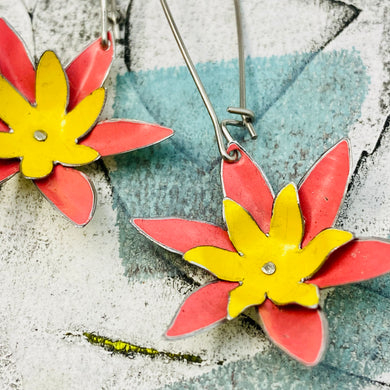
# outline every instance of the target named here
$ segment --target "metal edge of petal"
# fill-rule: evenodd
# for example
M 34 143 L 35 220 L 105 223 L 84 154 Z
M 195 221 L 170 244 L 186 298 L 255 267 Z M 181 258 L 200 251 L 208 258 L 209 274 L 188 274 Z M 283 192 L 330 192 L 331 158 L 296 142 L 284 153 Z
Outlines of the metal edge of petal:
M 351 238 L 347 241 L 339 246 L 335 247 L 330 251 L 328 253 L 324 260 L 318 268 L 312 273 L 306 277 L 300 280 L 303 282 L 308 282 L 311 284 L 316 284 L 310 282 L 310 280 L 316 273 L 320 271 L 323 266 L 329 258 L 334 252 L 358 239 L 359 238 L 356 238 L 354 234 L 348 231 L 346 231 L 342 230 L 342 231 L 346 232 L 351 234 Z M 329 227 L 322 230 L 317 234 L 319 234 L 324 231 L 330 229 L 334 229 L 333 227 Z M 304 250 L 316 236 L 311 240 L 310 240 L 302 250 Z M 341 230 L 340 228 L 335 230 Z M 390 240 L 386 242 L 390 243 Z
M 347 137 L 343 137 L 338 141 L 330 148 L 324 151 L 316 161 L 312 165 L 299 182 L 297 186 L 298 192 L 299 194 L 299 189 L 315 168 L 318 163 L 322 160 L 324 156 L 331 152 L 334 149 L 342 142 L 346 142 L 348 147 L 349 167 L 348 177 L 346 183 L 343 194 L 342 199 L 341 197 L 339 208 L 335 216 L 331 228 L 337 220 L 340 214 L 341 206 L 344 202 L 347 194 L 348 189 L 348 185 L 350 182 L 352 171 L 353 166 L 351 158 L 351 140 Z
M 69 103 L 69 95 L 70 89 L 69 82 L 65 69 L 60 60 L 59 55 L 58 57 L 54 50 L 45 50 L 41 55 L 39 58 L 38 63 L 36 67 L 36 79 L 39 66 L 43 57 L 45 54 L 50 52 L 54 54 L 60 65 L 64 75 L 66 82 L 67 91 L 66 98 L 66 103 L 65 107 L 67 107 Z M 36 101 L 32 106 L 36 107 L 37 105 Z M 37 83 L 36 85 L 35 83 L 35 95 L 36 93 Z
M 156 240 L 151 236 L 145 232 L 136 224 L 135 220 L 155 220 L 153 221 L 169 220 L 180 219 L 185 220 L 188 222 L 193 222 L 206 224 L 218 228 L 222 230 L 224 230 L 223 228 L 215 224 L 203 221 L 197 220 L 190 220 L 180 217 L 173 216 L 163 218 L 165 217 L 146 218 L 134 217 L 129 220 L 133 227 L 140 233 L 154 243 L 167 250 L 173 253 L 175 253 L 183 256 L 185 252 L 181 252 L 176 250 L 161 243 Z M 221 248 L 219 249 L 223 249 L 225 248 Z
M 10 30 L 14 33 L 21 43 L 29 60 L 30 60 L 32 66 L 35 72 L 36 72 L 36 66 L 35 62 L 31 56 L 31 55 L 27 46 L 24 40 L 21 36 L 13 27 L 8 21 L 5 17 L 1 17 L 0 19 L 2 19 L 6 24 Z M 23 95 L 25 94 L 20 94 L 30 103 L 28 104 L 33 104 Z M 20 93 L 13 85 L 11 82 L 10 84 Z
M 133 227 L 140 233 L 154 243 L 167 250 L 173 253 L 179 254 L 180 255 L 184 255 L 185 252 L 181 252 L 167 246 L 156 240 L 137 225 L 136 220 L 151 220 L 155 221 L 168 220 L 180 219 L 184 219 L 185 218 L 177 217 L 155 218 L 148 218 L 132 217 L 134 218 L 130 218 L 130 222 Z M 207 223 L 207 222 L 195 220 L 191 220 L 191 222 L 194 222 Z M 218 227 L 220 226 L 214 225 L 212 225 Z
M 251 304 L 244 307 L 239 314 L 235 317 L 230 316 L 229 309 L 229 307 L 231 300 L 230 292 L 229 291 L 229 296 L 227 308 L 227 318 L 229 321 L 233 320 L 239 316 L 239 315 L 243 314 L 245 310 L 249 309 L 251 307 L 258 306 L 262 304 L 267 298 L 267 293 L 264 293 L 264 298 L 263 302 L 259 304 L 260 303 Z M 243 285 L 242 281 L 239 281 L 239 286 L 231 290 L 232 291 L 242 286 Z
M 149 125 L 154 125 L 171 131 L 171 134 L 170 134 L 163 138 L 155 142 L 142 146 L 126 151 L 121 152 L 102 156 L 102 157 L 106 157 L 120 155 L 142 149 L 151 146 L 156 145 L 170 138 L 175 134 L 174 130 L 157 124 L 141 121 L 129 119 L 115 118 L 105 120 L 101 121 L 97 121 L 94 125 L 92 129 L 86 134 L 76 139 L 81 142 L 77 142 L 78 144 L 83 145 L 82 140 L 85 136 L 92 132 L 95 127 L 100 124 L 110 123 L 114 123 L 120 121 L 122 122 L 137 123 Z
M 235 283 L 240 283 L 241 286 L 241 281 L 231 281 L 219 278 L 218 276 L 203 265 L 200 264 L 194 261 L 190 261 L 184 258 L 185 255 L 188 251 L 183 254 L 183 260 L 184 260 L 188 263 L 196 266 L 206 271 L 210 274 L 216 277 L 219 281 Z M 234 253 L 238 254 L 240 257 L 240 253 L 236 250 L 236 252 L 226 250 L 226 249 L 210 245 L 200 245 L 191 249 L 206 247 L 211 248 L 209 247 L 224 250 L 228 251 L 226 252 Z
M 262 176 L 269 189 L 272 196 L 275 200 L 275 194 L 273 189 L 267 177 L 260 166 L 256 162 L 244 148 L 236 141 L 234 142 L 230 142 L 227 146 L 227 150 L 232 145 L 234 145 L 241 149 L 248 157 L 253 164 L 258 170 Z M 222 187 L 223 197 L 227 197 L 227 195 L 225 189 L 223 177 L 223 171 L 224 161 L 222 158 L 221 161 L 220 175 Z
M 101 88 L 105 91 L 104 92 L 104 96 L 103 103 L 99 112 L 91 126 L 81 135 L 75 139 L 75 143 L 79 145 L 79 140 L 80 140 L 88 135 L 94 129 L 98 122 L 99 118 L 99 117 L 102 113 L 104 109 L 107 99 L 106 89 L 104 87 L 100 87 L 100 88 L 96 89 L 93 91 L 77 104 L 70 112 L 77 108 L 78 105 L 85 99 L 89 96 L 90 96 L 96 91 Z
M 330 252 L 330 254 L 346 245 L 353 243 L 354 240 L 361 242 L 368 241 L 385 243 L 390 245 L 390 240 L 384 238 L 378 237 L 369 236 L 362 238 L 354 237 L 349 241 L 341 246 L 336 248 L 334 251 Z M 362 283 L 366 281 L 372 280 L 385 275 L 390 275 L 390 271 L 380 275 L 372 277 L 368 279 L 364 279 L 359 281 L 354 281 L 336 284 L 335 285 L 331 285 L 321 288 L 320 289 L 320 290 L 332 288 L 336 288 L 340 286 L 345 286 L 358 283 Z M 318 272 L 322 269 L 321 268 L 315 272 L 311 277 L 311 278 L 315 277 L 317 272 Z M 304 281 L 308 281 L 311 285 L 316 283 L 310 283 L 310 279 Z M 328 259 L 329 255 L 327 258 Z
M 227 316 L 224 318 L 209 325 L 198 329 L 191 332 L 176 336 L 168 336 L 167 333 L 172 326 L 173 326 L 175 322 L 178 317 L 182 307 L 188 298 L 193 294 L 200 290 L 206 286 L 216 283 L 221 280 L 218 279 L 207 283 L 202 285 L 186 294 L 185 298 L 183 302 L 176 312 L 168 327 L 168 330 L 162 335 L 167 339 L 171 340 L 175 340 L 184 339 L 196 335 L 205 331 L 210 330 L 225 322 L 229 320 Z M 226 308 L 227 315 L 228 315 L 228 304 Z M 235 282 L 230 282 L 233 283 Z
M 24 40 L 21 36 L 14 28 L 11 23 L 8 22 L 7 18 L 3 17 L 0 18 L 1 19 L 6 23 L 6 24 L 11 31 L 15 34 L 22 44 L 25 50 L 27 56 L 30 60 L 34 68 L 34 63 L 33 59 L 30 54 L 29 50 Z
M 312 367 L 318 365 L 323 359 L 325 355 L 329 341 L 329 331 L 328 322 L 326 317 L 323 311 L 319 308 L 313 310 L 316 310 L 321 318 L 322 330 L 321 347 L 318 353 L 316 360 L 310 363 L 308 363 L 293 354 L 286 348 L 282 345 L 274 340 L 270 335 L 266 327 L 258 310 L 257 311 L 257 316 L 259 320 L 259 323 L 265 334 L 272 343 L 289 356 L 300 363 L 308 367 Z
M 233 202 L 246 212 L 256 225 L 261 232 L 262 232 L 267 238 L 269 233 L 264 233 L 252 216 L 249 212 L 248 210 L 247 210 L 237 202 L 231 198 L 226 196 L 224 196 L 222 204 L 223 210 L 223 220 L 227 228 L 227 222 L 225 216 L 225 200 L 229 200 Z M 230 237 L 229 230 L 227 229 L 230 241 L 231 241 L 233 246 L 236 250 L 236 252 L 240 254 L 240 253 L 234 245 Z
M 316 285 L 313 283 L 307 283 L 315 287 L 317 296 L 318 298 L 318 303 L 314 305 L 309 306 L 303 305 L 295 301 L 293 301 L 286 303 L 279 303 L 274 300 L 267 294 L 267 298 L 276 306 L 281 307 L 291 305 L 296 305 L 305 308 L 314 310 L 319 308 L 320 306 L 320 288 Z M 305 282 L 298 282 L 298 284 L 302 284 Z
M 19 173 L 21 173 L 19 169 L 18 171 L 15 172 L 6 177 L 1 180 L 0 181 L 0 186 L 7 182 L 10 179 L 14 176 Z
M 52 160 L 53 167 L 52 165 L 52 169 L 47 175 L 40 177 L 32 177 L 24 175 L 21 169 L 19 171 L 21 175 L 24 179 L 30 180 L 34 180 L 45 179 L 49 177 L 53 171 L 55 165 L 53 161 Z M 20 157 L 17 158 L 20 160 L 20 168 L 22 165 L 22 163 L 24 156 Z
M 93 160 L 87 163 L 79 164 L 68 164 L 57 160 L 53 161 L 54 166 L 57 165 L 61 165 L 65 167 L 72 168 L 80 167 L 88 165 L 93 163 L 97 161 L 102 157 L 96 150 L 91 147 L 88 146 L 89 148 L 94 150 L 97 154 L 97 157 Z M 87 145 L 77 144 L 76 142 L 76 145 L 85 146 Z M 51 174 L 47 175 L 48 176 Z
M 113 51 L 111 61 L 109 66 L 106 72 L 103 77 L 103 81 L 100 85 L 102 86 L 107 78 L 108 75 L 112 66 L 112 63 L 115 57 L 115 43 L 111 31 L 108 31 L 108 39 L 110 43 L 113 47 Z M 66 64 L 65 69 L 65 74 L 67 68 L 81 55 L 92 45 L 96 42 L 100 41 L 103 39 L 100 37 L 91 42 L 87 43 L 79 53 L 77 56 L 72 59 Z M 111 47 L 109 45 L 108 48 L 102 50 L 107 50 Z
M 301 247 L 302 241 L 304 237 L 305 231 L 305 222 L 300 205 L 298 190 L 298 186 L 293 182 L 290 182 L 281 189 L 280 190 L 274 197 L 272 208 L 271 218 L 271 222 L 274 214 L 274 211 L 275 203 L 277 199 L 280 194 L 287 186 L 291 185 L 295 188 L 295 192 L 297 203 L 301 217 L 302 225 L 302 233 L 299 246 L 299 249 L 303 249 Z M 268 232 L 267 237 L 269 234 Z
M 58 211 L 59 211 L 63 218 L 64 218 L 68 221 L 70 221 L 76 226 L 81 228 L 87 225 L 91 220 L 96 210 L 97 194 L 95 187 L 93 183 L 87 175 L 80 171 L 78 171 L 88 182 L 92 191 L 92 207 L 88 218 L 86 222 L 82 224 L 79 224 L 75 222 L 67 216 L 56 206 L 54 202 L 43 193 L 36 184 L 34 179 L 31 179 L 38 190 L 44 197 L 52 206 L 52 207 Z

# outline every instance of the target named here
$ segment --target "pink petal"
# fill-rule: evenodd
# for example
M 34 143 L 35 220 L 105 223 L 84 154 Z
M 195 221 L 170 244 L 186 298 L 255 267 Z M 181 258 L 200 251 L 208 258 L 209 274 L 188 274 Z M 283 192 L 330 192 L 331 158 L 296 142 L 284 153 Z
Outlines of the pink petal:
M 5 20 L 0 18 L 0 73 L 21 93 L 32 103 L 35 101 L 35 71 L 32 63 L 28 55 L 25 47 L 21 39 L 7 23 Z
M 11 159 L 8 160 L 0 159 L 0 183 L 2 183 L 10 178 L 19 171 L 20 162 L 19 160 Z
M 10 129 L 1 119 L 0 121 L 0 132 L 9 132 L 10 130 Z
M 273 193 L 266 178 L 261 169 L 245 152 L 238 144 L 233 143 L 229 145 L 228 152 L 235 150 L 239 150 L 241 157 L 238 161 L 232 163 L 223 161 L 221 169 L 222 173 L 223 188 L 225 196 L 230 198 L 238 203 L 248 211 L 252 217 L 257 223 L 264 233 L 268 233 L 270 221 L 272 213 L 273 199 Z
M 68 107 L 68 111 L 72 110 L 80 101 L 102 85 L 107 75 L 113 58 L 114 50 L 114 46 L 111 34 L 109 33 L 110 46 L 106 49 L 103 48 L 101 44 L 101 38 L 98 39 L 91 44 L 77 57 L 68 66 L 66 70 L 69 82 L 70 94 Z
M 235 251 L 226 231 L 219 227 L 208 223 L 174 218 L 164 219 L 138 219 L 136 218 L 131 220 L 132 224 L 143 234 L 161 246 L 171 251 L 182 254 L 195 247 L 208 245 L 232 251 Z
M 183 336 L 187 336 L 196 331 L 203 330 L 224 320 L 227 316 L 227 309 L 230 291 L 237 287 L 240 283 L 232 282 L 218 281 L 206 285 L 200 288 L 189 296 L 179 310 L 172 324 L 166 333 L 166 337 L 173 338 Z
M 360 240 L 354 240 L 332 253 L 326 262 L 310 281 L 312 283 L 322 288 L 367 280 L 390 272 L 390 243 L 382 241 Z
M 98 123 L 95 127 L 80 143 L 90 147 L 98 151 L 101 156 L 106 156 L 126 152 L 137 149 L 157 143 L 169 137 L 173 134 L 172 130 L 158 125 L 139 122 L 121 120 L 119 121 L 105 121 Z
M 275 305 L 267 299 L 258 309 L 264 330 L 276 345 L 294 358 L 306 365 L 312 366 L 318 364 L 324 354 L 326 346 L 327 328 L 327 322 L 325 318 L 319 310 L 309 309 L 294 305 L 279 307 Z
M 305 220 L 305 235 L 301 245 L 304 246 L 315 236 L 324 229 L 332 226 L 337 215 L 339 208 L 344 196 L 349 175 L 350 168 L 349 149 L 349 144 L 347 140 L 342 140 L 322 156 L 307 174 L 299 189 L 299 195 L 301 210 Z
M 87 224 L 91 219 L 93 215 L 95 207 L 95 192 L 92 184 L 84 174 L 72 168 L 64 167 L 61 165 L 56 165 L 53 171 L 47 178 L 36 180 L 34 182 L 47 199 L 63 213 L 68 218 L 78 225 L 83 226 Z

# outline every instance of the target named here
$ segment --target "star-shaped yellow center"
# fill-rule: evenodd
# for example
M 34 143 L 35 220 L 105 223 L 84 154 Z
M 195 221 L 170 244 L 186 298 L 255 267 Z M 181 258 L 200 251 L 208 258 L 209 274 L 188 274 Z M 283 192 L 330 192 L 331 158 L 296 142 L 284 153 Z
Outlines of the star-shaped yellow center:
M 30 178 L 42 178 L 50 174 L 56 162 L 69 166 L 75 166 L 87 164 L 99 158 L 98 152 L 89 147 L 77 144 L 77 140 L 88 132 L 95 122 L 104 104 L 105 92 L 103 88 L 99 88 L 85 98 L 71 111 L 67 113 L 68 97 L 68 86 L 65 73 L 56 55 L 51 51 L 46 51 L 41 58 L 36 71 L 36 104 L 31 105 L 4 77 L 0 76 L 0 117 L 12 130 L 8 133 L 0 133 L 0 158 L 21 158 L 21 171 L 24 176 Z
M 279 194 L 274 203 L 269 234 L 263 233 L 251 216 L 238 204 L 229 198 L 224 200 L 225 217 L 230 238 L 238 253 L 210 246 L 204 246 L 193 248 L 184 254 L 184 259 L 208 270 L 220 279 L 235 282 L 240 282 L 240 286 L 231 291 L 228 307 L 228 317 L 233 318 L 242 312 L 246 307 L 263 303 L 267 296 L 277 305 L 284 305 L 293 303 L 312 308 L 317 307 L 319 300 L 318 287 L 313 284 L 305 283 L 321 266 L 333 250 L 349 241 L 354 237 L 351 233 L 335 229 L 327 229 L 322 231 L 303 248 L 300 248 L 304 230 L 304 222 L 300 211 L 297 192 L 294 184 L 288 184 Z

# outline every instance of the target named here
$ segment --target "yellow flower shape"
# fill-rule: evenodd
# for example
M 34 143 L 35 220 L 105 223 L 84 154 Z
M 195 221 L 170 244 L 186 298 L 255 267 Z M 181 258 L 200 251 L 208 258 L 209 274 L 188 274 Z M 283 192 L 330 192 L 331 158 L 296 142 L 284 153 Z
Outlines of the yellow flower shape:
M 36 73 L 36 104 L 32 105 L 2 76 L 0 76 L 0 117 L 11 129 L 10 133 L 0 132 L 0 158 L 21 158 L 20 170 L 25 177 L 38 179 L 49 175 L 53 168 L 53 164 L 57 162 L 67 166 L 77 166 L 87 164 L 97 159 L 100 155 L 97 151 L 87 146 L 77 144 L 77 140 L 88 132 L 96 121 L 104 105 L 105 93 L 104 88 L 97 89 L 85 98 L 71 111 L 67 113 L 68 97 L 68 85 L 66 75 L 55 53 L 47 50 L 42 56 L 39 62 Z
M 240 286 L 231 291 L 228 307 L 228 317 L 233 318 L 237 316 L 247 307 L 262 304 L 267 297 L 278 305 L 285 305 L 295 303 L 306 307 L 317 308 L 319 301 L 318 287 L 313 284 L 305 283 L 321 266 L 333 250 L 349 241 L 354 237 L 351 233 L 331 228 L 322 231 L 315 237 L 302 249 L 301 245 L 304 229 L 304 223 L 299 206 L 297 191 L 293 184 L 288 184 L 275 199 L 269 234 L 264 234 L 253 219 L 239 204 L 228 198 L 224 199 L 224 211 L 230 239 L 238 252 L 233 252 L 210 246 L 202 246 L 191 249 L 184 254 L 184 259 L 208 270 L 220 279 L 235 282 L 240 282 Z

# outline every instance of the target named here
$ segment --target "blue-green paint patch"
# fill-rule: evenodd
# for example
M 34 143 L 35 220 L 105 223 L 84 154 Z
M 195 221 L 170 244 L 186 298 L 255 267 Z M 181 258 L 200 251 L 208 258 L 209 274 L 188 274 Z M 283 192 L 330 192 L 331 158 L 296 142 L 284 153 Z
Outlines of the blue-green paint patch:
M 219 175 L 220 158 L 217 150 L 211 122 L 186 67 L 180 67 L 125 74 L 117 77 L 117 92 L 115 102 L 115 116 L 154 122 L 173 128 L 175 136 L 159 145 L 116 157 L 118 169 L 110 174 L 117 205 L 122 205 L 119 214 L 121 253 L 126 271 L 130 277 L 156 277 L 176 275 L 177 267 L 172 267 L 172 262 L 180 266 L 180 258 L 156 247 L 142 238 L 129 224 L 129 217 L 140 216 L 148 217 L 179 216 L 222 224 L 222 194 Z M 323 152 L 347 134 L 360 115 L 361 106 L 367 93 L 369 81 L 359 54 L 355 51 L 336 51 L 327 53 L 307 53 L 267 58 L 247 58 L 247 104 L 255 113 L 258 120 L 254 123 L 260 137 L 254 142 L 239 129 L 234 129 L 233 134 L 262 167 L 275 191 L 290 181 L 298 181 Z M 199 73 L 220 118 L 227 117 L 226 106 L 238 104 L 238 63 L 234 60 L 229 62 L 209 63 L 198 65 Z

